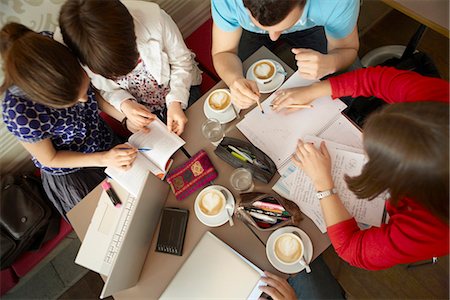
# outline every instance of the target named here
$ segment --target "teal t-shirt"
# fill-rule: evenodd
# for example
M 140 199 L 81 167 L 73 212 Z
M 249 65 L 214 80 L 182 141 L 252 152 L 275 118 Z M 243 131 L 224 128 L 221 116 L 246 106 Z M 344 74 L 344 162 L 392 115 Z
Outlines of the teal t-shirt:
M 340 39 L 349 35 L 355 27 L 358 17 L 360 4 L 358 0 L 307 0 L 301 18 L 290 28 L 282 33 L 289 33 L 303 30 L 318 26 L 324 26 L 327 35 L 335 39 Z M 242 0 L 211 0 L 211 4 L 212 16 L 215 24 L 224 31 L 233 31 L 241 27 L 248 31 L 258 33 L 267 34 L 268 32 L 256 26 L 250 19 L 249 12 L 245 7 Z

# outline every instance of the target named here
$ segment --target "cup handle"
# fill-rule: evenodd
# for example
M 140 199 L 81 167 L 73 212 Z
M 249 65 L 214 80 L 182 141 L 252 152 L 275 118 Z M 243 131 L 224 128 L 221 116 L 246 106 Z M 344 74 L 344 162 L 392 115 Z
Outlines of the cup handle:
M 285 76 L 287 76 L 287 72 L 284 69 L 281 64 L 276 62 L 275 64 L 276 68 L 276 72 Z

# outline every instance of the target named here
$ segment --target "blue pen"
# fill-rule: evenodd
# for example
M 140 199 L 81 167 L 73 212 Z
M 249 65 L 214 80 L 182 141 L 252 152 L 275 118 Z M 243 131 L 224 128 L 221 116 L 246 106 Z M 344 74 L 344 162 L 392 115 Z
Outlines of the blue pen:
M 153 149 L 146 147 L 141 147 L 143 148 L 138 148 L 139 153 L 140 152 L 145 152 L 150 151 Z M 130 148 L 117 148 L 120 150 L 128 150 L 132 148 Z

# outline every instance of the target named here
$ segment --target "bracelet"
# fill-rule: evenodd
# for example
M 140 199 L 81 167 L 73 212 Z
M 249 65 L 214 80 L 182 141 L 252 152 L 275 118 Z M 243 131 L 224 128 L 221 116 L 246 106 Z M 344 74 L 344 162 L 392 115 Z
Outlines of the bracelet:
M 127 117 L 124 117 L 121 122 L 122 127 L 126 130 L 128 130 L 127 125 Z
M 319 200 L 323 200 L 321 199 L 328 197 L 332 195 L 337 194 L 337 189 L 333 187 L 334 188 L 323 191 L 318 191 L 316 195 Z

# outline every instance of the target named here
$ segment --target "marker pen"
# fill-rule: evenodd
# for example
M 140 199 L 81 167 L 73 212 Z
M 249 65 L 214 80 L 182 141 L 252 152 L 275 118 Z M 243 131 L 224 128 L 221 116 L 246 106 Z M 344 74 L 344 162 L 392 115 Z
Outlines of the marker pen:
M 122 203 L 120 199 L 117 195 L 112 188 L 111 184 L 107 181 L 106 180 L 101 183 L 102 187 L 106 192 L 112 202 L 115 207 L 121 207 Z
M 255 212 L 249 212 L 249 214 L 253 217 L 268 223 L 273 224 L 277 223 L 277 221 L 276 217 L 273 217 L 262 214 Z
M 260 208 L 266 208 L 270 209 L 275 210 L 285 211 L 285 208 L 282 206 L 278 204 L 271 203 L 259 201 L 255 201 L 253 204 L 253 206 Z

